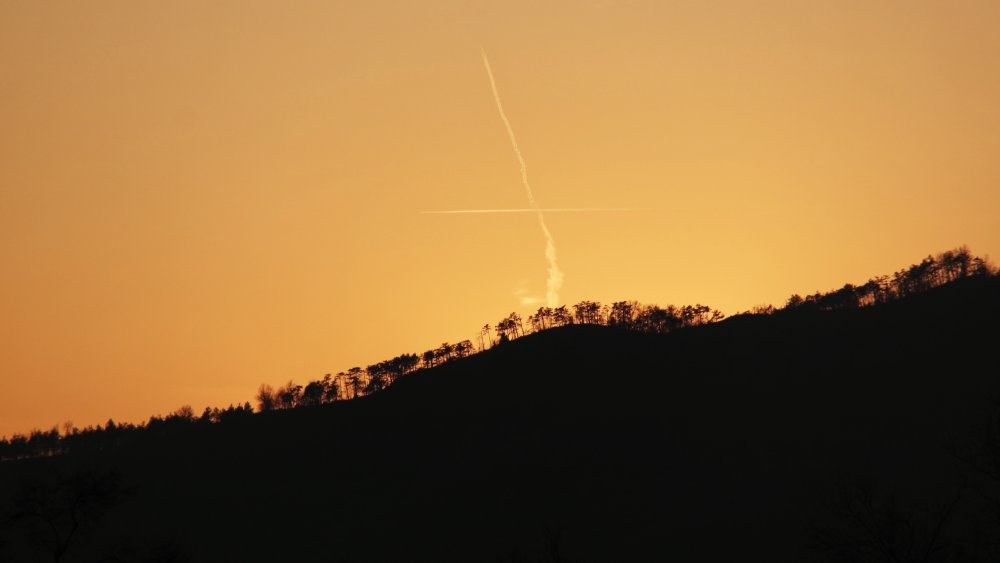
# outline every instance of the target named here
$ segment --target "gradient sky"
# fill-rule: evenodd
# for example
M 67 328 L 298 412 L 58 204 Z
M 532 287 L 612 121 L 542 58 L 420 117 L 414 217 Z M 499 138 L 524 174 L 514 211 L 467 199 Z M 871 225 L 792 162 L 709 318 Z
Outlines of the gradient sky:
M 528 313 L 520 298 L 545 295 L 544 241 L 532 214 L 422 215 L 423 210 L 528 207 L 515 158 L 495 107 L 480 56 L 485 47 L 541 207 L 652 207 L 657 211 L 548 214 L 565 278 L 562 301 L 635 299 L 656 304 L 704 302 L 728 313 L 896 270 L 929 254 L 967 243 L 974 253 L 1000 255 L 1000 2 L 960 1 L 501 2 L 92 1 L 7 0 L 0 7 L 0 435 L 65 422 L 138 421 L 189 403 L 196 409 L 250 400 L 258 384 L 307 379 L 461 339 L 514 310 Z

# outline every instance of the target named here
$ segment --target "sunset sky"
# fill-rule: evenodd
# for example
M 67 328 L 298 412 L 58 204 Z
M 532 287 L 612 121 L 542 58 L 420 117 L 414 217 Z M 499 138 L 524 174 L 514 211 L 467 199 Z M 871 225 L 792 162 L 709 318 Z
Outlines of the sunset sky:
M 518 166 L 479 55 L 485 48 L 541 207 L 640 207 L 646 211 L 553 213 L 546 216 L 565 276 L 561 301 L 634 299 L 655 304 L 705 303 L 729 313 L 893 271 L 933 253 L 967 243 L 975 254 L 1000 254 L 1000 2 L 983 1 L 753 1 L 267 2 L 256 1 L 82 2 L 14 1 L 0 2 L 0 435 L 60 424 L 142 420 L 190 403 L 195 409 L 251 400 L 258 384 L 305 380 L 465 338 L 514 310 L 529 314 L 521 300 L 545 297 L 545 239 L 531 214 L 427 215 L 422 210 L 528 208 Z

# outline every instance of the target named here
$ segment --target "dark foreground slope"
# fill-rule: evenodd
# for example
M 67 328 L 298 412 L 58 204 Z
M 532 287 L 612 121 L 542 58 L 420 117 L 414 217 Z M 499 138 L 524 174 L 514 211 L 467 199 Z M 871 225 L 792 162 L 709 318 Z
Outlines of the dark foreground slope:
M 1000 314 L 1000 279 L 967 279 L 909 299 L 871 308 L 744 317 L 662 336 L 627 333 L 604 327 L 573 326 L 529 336 L 466 359 L 411 375 L 377 396 L 345 403 L 270 413 L 140 443 L 96 459 L 59 458 L 0 464 L 0 503 L 27 476 L 67 475 L 79 467 L 115 467 L 130 490 L 63 560 L 81 562 L 126 542 L 136 546 L 170 543 L 194 561 L 810 561 L 817 529 L 833 542 L 849 543 L 860 537 L 850 505 L 859 490 L 871 492 L 876 513 L 880 498 L 895 494 L 897 511 L 909 517 L 917 545 L 929 533 L 921 528 L 939 502 L 961 499 L 940 536 L 977 550 L 979 530 L 1000 532 L 1000 527 L 979 515 L 980 502 L 989 491 L 964 460 L 978 429 L 995 415 L 1000 389 L 996 356 Z M 18 531 L 10 529 L 7 556 L 20 560 Z

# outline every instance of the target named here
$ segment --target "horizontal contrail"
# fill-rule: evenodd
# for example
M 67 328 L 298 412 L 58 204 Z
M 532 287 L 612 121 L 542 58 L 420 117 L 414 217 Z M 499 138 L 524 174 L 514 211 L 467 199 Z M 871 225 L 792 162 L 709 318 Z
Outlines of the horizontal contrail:
M 512 208 L 510 209 L 483 209 L 451 210 L 421 211 L 420 214 L 480 214 L 503 213 L 536 213 L 540 211 L 548 213 L 549 212 L 619 212 L 652 211 L 656 208 Z

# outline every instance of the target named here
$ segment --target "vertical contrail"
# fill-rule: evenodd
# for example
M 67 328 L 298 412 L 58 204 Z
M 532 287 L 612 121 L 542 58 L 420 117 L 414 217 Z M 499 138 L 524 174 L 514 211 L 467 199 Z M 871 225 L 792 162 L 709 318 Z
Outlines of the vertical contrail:
M 506 128 L 514 151 L 520 166 L 521 178 L 531 207 L 535 212 L 546 241 L 545 255 L 548 263 L 548 273 L 546 299 L 548 307 L 557 307 L 559 299 L 558 292 L 562 285 L 564 274 L 558 267 L 556 250 L 553 238 L 546 224 L 542 210 L 535 199 L 527 177 L 525 161 L 519 148 L 511 125 L 504 112 L 491 68 L 484 48 L 481 52 L 499 114 Z

